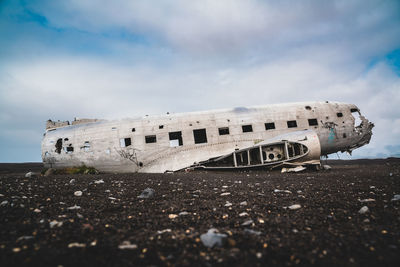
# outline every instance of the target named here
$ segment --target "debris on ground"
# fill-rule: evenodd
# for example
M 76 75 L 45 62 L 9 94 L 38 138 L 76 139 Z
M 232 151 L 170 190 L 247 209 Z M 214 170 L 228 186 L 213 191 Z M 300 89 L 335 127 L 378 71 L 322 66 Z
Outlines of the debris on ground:
M 147 188 L 143 190 L 141 194 L 136 198 L 139 198 L 146 199 L 154 197 L 155 193 L 155 191 L 151 188 Z
M 362 214 L 366 214 L 364 213 L 369 212 L 369 208 L 367 206 L 363 206 L 358 212 L 358 213 Z
M 118 247 L 118 248 L 123 250 L 126 249 L 137 249 L 137 245 L 135 244 L 131 244 L 131 242 L 129 241 L 123 241 Z
M 294 168 L 282 168 L 281 173 L 299 172 L 306 170 L 306 167 L 300 166 L 298 166 Z
M 301 205 L 299 204 L 294 204 L 288 207 L 290 210 L 296 210 L 301 208 Z
M 216 247 L 222 247 L 226 241 L 227 237 L 227 235 L 225 234 L 221 234 L 217 229 L 213 228 L 210 228 L 207 233 L 201 235 L 200 238 L 204 246 L 211 248 Z

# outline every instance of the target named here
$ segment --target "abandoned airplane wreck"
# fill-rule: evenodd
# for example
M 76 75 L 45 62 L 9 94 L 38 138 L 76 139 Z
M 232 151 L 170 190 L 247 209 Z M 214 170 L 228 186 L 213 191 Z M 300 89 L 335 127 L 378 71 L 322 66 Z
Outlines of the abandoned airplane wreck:
M 360 110 L 353 104 L 326 101 L 301 103 L 279 104 L 255 107 L 173 114 L 118 120 L 76 119 L 71 122 L 47 121 L 46 130 L 42 143 L 42 157 L 45 167 L 61 168 L 77 166 L 84 164 L 104 172 L 157 172 L 176 171 L 188 168 L 222 169 L 270 168 L 286 165 L 319 165 L 321 156 L 341 151 L 350 153 L 355 149 L 369 143 L 374 125 L 361 115 Z

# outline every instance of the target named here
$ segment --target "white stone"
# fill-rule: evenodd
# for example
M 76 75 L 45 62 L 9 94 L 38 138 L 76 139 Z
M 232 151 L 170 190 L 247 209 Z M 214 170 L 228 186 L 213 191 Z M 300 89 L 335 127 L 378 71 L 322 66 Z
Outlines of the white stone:
M 74 195 L 79 197 L 82 196 L 82 191 L 76 191 L 75 190 Z
M 295 204 L 288 207 L 290 210 L 296 210 L 301 208 L 301 205 L 299 204 Z
M 358 212 L 361 214 L 363 214 L 367 212 L 369 212 L 369 208 L 367 206 L 363 206 Z

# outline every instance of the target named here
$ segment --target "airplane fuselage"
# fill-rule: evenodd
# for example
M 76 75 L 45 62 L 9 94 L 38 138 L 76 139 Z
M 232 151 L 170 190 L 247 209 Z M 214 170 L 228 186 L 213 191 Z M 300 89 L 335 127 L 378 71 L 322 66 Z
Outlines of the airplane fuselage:
M 212 111 L 170 114 L 159 116 L 148 116 L 141 118 L 117 120 L 75 121 L 72 126 L 65 123 L 49 125 L 42 142 L 42 158 L 46 166 L 58 168 L 76 166 L 84 164 L 106 172 L 156 172 L 175 171 L 208 159 L 231 153 L 236 150 L 243 149 L 287 133 L 305 130 L 313 130 L 320 140 L 320 155 L 326 155 L 340 151 L 349 151 L 368 143 L 371 137 L 373 124 L 363 117 L 355 105 L 335 102 L 308 102 L 304 103 L 278 104 L 259 107 L 239 108 Z

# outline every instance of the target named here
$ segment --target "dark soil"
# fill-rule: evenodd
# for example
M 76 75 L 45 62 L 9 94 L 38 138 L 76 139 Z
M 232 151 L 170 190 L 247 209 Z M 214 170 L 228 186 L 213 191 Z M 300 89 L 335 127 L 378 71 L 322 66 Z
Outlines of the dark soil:
M 120 174 L 39 176 L 25 179 L 25 172 L 29 170 L 40 171 L 41 164 L 0 164 L 0 266 L 98 266 L 231 265 L 265 266 L 270 265 L 297 265 L 400 266 L 400 201 L 391 201 L 395 194 L 400 194 L 400 159 L 381 160 L 334 161 L 330 171 L 311 171 L 282 174 L 278 171 L 224 172 L 197 172 L 166 174 Z M 228 236 L 223 247 L 206 248 L 199 237 L 211 228 L 215 228 Z M 137 198 L 145 188 L 155 189 L 155 197 L 148 199 Z M 118 248 L 126 240 L 138 247 L 130 249 Z M 286 207 L 300 203 L 301 208 L 293 211 Z M 362 206 L 367 206 L 370 210 L 364 214 L 358 213 Z M 83 191 L 82 196 L 74 196 L 75 191 Z M 241 224 L 251 219 L 253 223 L 247 226 Z M 262 232 L 258 236 L 245 229 Z M 275 188 L 291 192 L 274 192 Z M 67 209 L 78 205 L 81 209 Z M 187 211 L 187 216 L 178 214 Z M 94 183 L 102 179 L 105 183 Z M 245 200 L 248 205 L 241 205 Z M 359 202 L 366 199 L 370 202 Z

